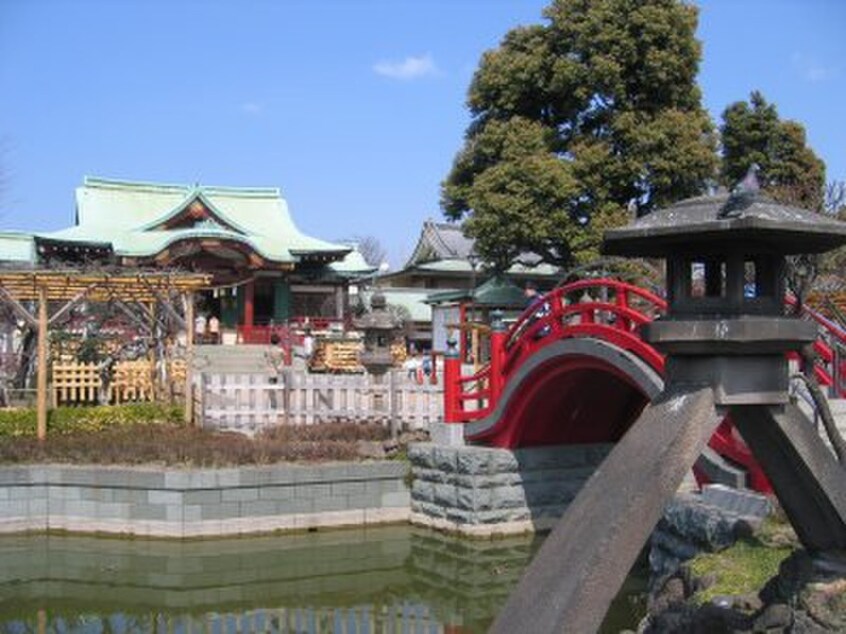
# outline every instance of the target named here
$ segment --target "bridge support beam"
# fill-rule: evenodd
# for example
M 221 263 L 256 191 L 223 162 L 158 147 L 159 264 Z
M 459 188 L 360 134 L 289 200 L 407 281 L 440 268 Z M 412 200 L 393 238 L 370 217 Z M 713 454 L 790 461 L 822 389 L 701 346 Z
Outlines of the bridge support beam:
M 499 634 L 518 632 L 594 632 L 598 630 L 612 601 L 663 511 L 664 507 L 700 454 L 722 418 L 715 410 L 712 388 L 686 388 L 677 387 L 662 394 L 627 432 L 595 474 L 591 477 L 545 542 L 490 630 Z

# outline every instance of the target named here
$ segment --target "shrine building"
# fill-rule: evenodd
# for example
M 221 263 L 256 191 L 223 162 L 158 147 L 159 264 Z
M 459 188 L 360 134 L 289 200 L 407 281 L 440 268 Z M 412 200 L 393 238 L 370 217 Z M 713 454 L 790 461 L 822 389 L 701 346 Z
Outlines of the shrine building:
M 59 231 L 39 233 L 0 232 L 0 259 L 6 266 L 113 265 L 135 268 L 178 269 L 212 274 L 212 285 L 198 301 L 198 310 L 217 315 L 224 327 L 253 327 L 309 319 L 344 319 L 349 282 L 374 272 L 354 246 L 329 242 L 303 234 L 294 224 L 286 202 L 277 188 L 245 188 L 158 184 L 87 177 L 76 191 L 75 225 Z

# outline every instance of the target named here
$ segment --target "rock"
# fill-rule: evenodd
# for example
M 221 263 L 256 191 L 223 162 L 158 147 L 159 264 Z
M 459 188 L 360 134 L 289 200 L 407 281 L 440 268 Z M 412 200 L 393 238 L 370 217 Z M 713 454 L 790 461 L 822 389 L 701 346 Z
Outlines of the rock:
M 768 516 L 773 508 L 767 497 L 749 490 L 733 488 L 722 484 L 710 484 L 702 487 L 702 499 L 706 503 L 720 508 L 734 515 L 750 518 L 763 518 Z
M 799 604 L 815 622 L 832 631 L 846 631 L 846 579 L 837 579 L 827 583 L 823 582 L 810 583 L 801 591 Z
M 788 547 L 799 547 L 799 541 L 792 527 L 788 524 L 777 524 L 769 530 L 767 534 L 762 536 L 762 541 L 769 546 L 777 548 Z
M 666 531 L 659 528 L 653 532 L 651 539 L 651 544 L 671 553 L 677 558 L 683 560 L 689 559 L 695 556 L 699 551 L 695 545 L 681 537 L 675 533 Z
M 717 576 L 714 572 L 695 578 L 693 582 L 693 592 L 700 592 L 714 586 L 717 581 Z
M 791 634 L 830 634 L 831 630 L 827 630 L 814 621 L 806 612 L 799 610 L 795 612 L 793 624 L 791 628 Z
M 745 612 L 756 613 L 763 609 L 764 603 L 758 593 L 750 593 L 736 597 L 735 598 L 734 603 L 735 607 Z
M 790 627 L 793 622 L 793 613 L 791 609 L 788 605 L 781 603 L 778 603 L 767 606 L 753 621 L 753 631 L 764 631 L 776 628 L 780 628 L 784 629 Z
M 729 609 L 734 607 L 734 597 L 729 595 L 717 595 L 712 598 L 710 603 L 714 606 L 724 609 Z
M 660 592 L 654 598 L 649 601 L 648 610 L 650 614 L 658 615 L 667 611 L 672 607 L 676 605 L 681 604 L 685 601 L 685 594 L 684 583 L 682 579 L 676 576 L 669 579 L 664 585 Z
M 689 541 L 696 543 L 701 549 L 711 551 L 720 550 L 734 543 L 736 537 L 734 528 L 738 518 L 731 517 L 719 508 L 708 505 L 695 496 L 676 496 L 666 507 L 658 528 L 662 530 L 674 533 Z
M 654 546 L 650 549 L 649 556 L 649 564 L 651 572 L 650 588 L 661 588 L 668 579 L 677 573 L 681 565 L 681 560 L 670 552 L 666 551 L 659 547 Z

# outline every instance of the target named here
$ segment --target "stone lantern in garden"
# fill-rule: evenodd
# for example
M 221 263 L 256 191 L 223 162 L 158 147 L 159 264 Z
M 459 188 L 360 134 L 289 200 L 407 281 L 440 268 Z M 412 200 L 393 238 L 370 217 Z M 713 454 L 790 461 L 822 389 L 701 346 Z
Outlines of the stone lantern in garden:
M 813 555 L 840 562 L 841 574 L 846 570 L 846 471 L 823 442 L 810 420 L 789 400 L 787 352 L 798 351 L 816 339 L 816 326 L 785 311 L 787 256 L 821 253 L 846 243 L 846 223 L 772 201 L 759 192 L 753 171 L 731 195 L 707 196 L 683 201 L 606 233 L 603 248 L 604 254 L 667 259 L 668 314 L 643 327 L 643 337 L 666 355 L 665 389 L 636 421 L 578 495 L 539 552 L 491 631 L 596 631 L 614 597 L 669 500 L 719 424 L 729 416 L 761 466 L 805 549 Z
M 391 371 L 393 364 L 392 346 L 396 341 L 402 326 L 397 317 L 387 310 L 386 297 L 377 289 L 370 298 L 371 310 L 354 322 L 356 327 L 364 333 L 364 346 L 359 355 L 359 360 L 373 379 L 373 383 L 377 385 L 383 384 L 386 373 L 388 377 L 387 399 L 382 391 L 375 392 L 373 396 L 374 409 L 386 412 L 389 419 L 392 438 L 398 435 L 394 396 L 395 373 Z
M 382 375 L 393 366 L 392 346 L 395 342 L 401 329 L 400 321 L 387 308 L 386 298 L 378 289 L 371 297 L 371 310 L 360 318 L 355 321 L 355 327 L 364 332 L 364 347 L 359 356 L 359 360 L 368 372 L 375 375 Z

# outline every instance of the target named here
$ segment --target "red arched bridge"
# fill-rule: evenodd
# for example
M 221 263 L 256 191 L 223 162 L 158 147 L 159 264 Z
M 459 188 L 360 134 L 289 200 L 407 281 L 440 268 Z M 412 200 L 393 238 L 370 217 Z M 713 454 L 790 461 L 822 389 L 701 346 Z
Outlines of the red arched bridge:
M 461 376 L 459 359 L 448 360 L 445 369 L 445 421 L 465 424 L 465 438 L 477 444 L 509 448 L 543 445 L 616 442 L 638 417 L 644 408 L 663 388 L 664 356 L 639 336 L 639 327 L 664 313 L 667 302 L 643 288 L 612 279 L 581 280 L 553 290 L 521 315 L 509 329 L 490 334 L 490 362 L 472 376 Z M 821 332 L 816 344 L 815 374 L 820 383 L 846 395 L 846 362 L 835 350 L 846 347 L 846 332 L 813 311 L 805 310 L 803 316 L 816 321 Z M 767 491 L 770 485 L 727 418 L 710 441 L 710 449 L 733 466 L 745 471 L 747 487 Z

